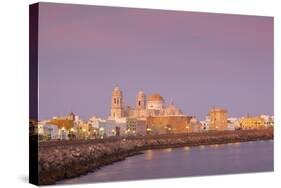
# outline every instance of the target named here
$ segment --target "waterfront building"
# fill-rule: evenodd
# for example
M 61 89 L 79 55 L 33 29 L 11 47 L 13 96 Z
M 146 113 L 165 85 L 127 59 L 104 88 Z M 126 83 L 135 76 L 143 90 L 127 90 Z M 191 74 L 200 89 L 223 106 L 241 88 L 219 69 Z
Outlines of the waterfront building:
M 124 136 L 126 132 L 127 122 L 127 118 L 119 118 L 117 119 L 108 119 L 106 122 L 105 128 L 104 133 L 105 131 L 105 136 Z
M 128 135 L 146 135 L 146 131 L 147 127 L 146 120 L 144 119 L 131 118 L 127 118 L 126 120 L 127 126 L 126 124 L 126 129 L 125 134 Z
M 213 108 L 209 110 L 210 123 L 209 130 L 218 130 L 220 131 L 227 130 L 227 110 L 220 108 Z
M 70 134 L 73 139 L 89 139 L 91 135 L 90 129 L 91 131 L 90 124 L 86 121 L 85 121 L 78 119 L 80 120 L 76 121 L 75 126 L 68 130 L 69 132 L 70 130 Z
M 69 140 L 70 139 L 69 132 L 70 134 L 70 129 L 66 129 L 63 127 L 59 129 L 58 130 L 58 139 L 63 140 Z
M 93 117 L 89 119 L 88 123 L 91 127 L 96 128 L 104 127 L 106 124 L 106 120 L 104 119 L 93 116 Z
M 190 123 L 189 128 L 190 126 L 189 132 L 202 132 L 203 130 L 203 128 L 200 122 L 194 117 L 193 116 L 190 120 Z
M 90 137 L 99 138 L 103 138 L 105 135 L 105 128 L 107 123 L 105 119 L 100 118 L 93 116 L 93 117 L 89 119 L 88 124 L 89 125 L 92 136 Z
M 49 124 L 48 125 L 46 121 L 40 121 L 37 126 L 36 133 L 39 137 L 40 140 L 45 140 L 56 139 L 58 135 L 58 127 L 55 125 Z
M 179 133 L 183 133 L 192 132 L 192 128 L 190 124 L 191 116 L 150 116 L 148 117 L 147 118 L 147 130 L 148 134 L 162 134 Z
M 48 124 L 44 124 L 46 125 L 43 125 L 43 134 L 48 140 L 52 140 L 59 139 L 59 133 L 58 129 L 59 130 L 57 125 Z
M 211 117 L 207 116 L 206 115 L 205 120 L 201 121 L 200 122 L 202 126 L 202 130 L 204 131 L 208 131 L 209 130 L 210 122 L 210 118 Z
M 263 114 L 259 116 L 263 119 L 264 119 L 264 123 L 265 127 L 273 127 L 274 125 L 274 117 L 269 115 L 265 115 Z
M 245 116 L 247 117 L 243 117 L 239 120 L 241 129 L 256 129 L 265 128 L 265 120 L 260 116 Z
M 227 121 L 227 130 L 233 130 L 231 131 L 236 130 L 240 128 L 240 124 L 238 118 L 230 117 L 232 118 L 228 118 Z
M 72 111 L 69 115 L 65 116 L 54 117 L 50 120 L 47 121 L 47 124 L 57 125 L 59 129 L 65 128 L 63 129 L 68 130 L 69 130 L 74 127 L 75 117 L 74 113 Z

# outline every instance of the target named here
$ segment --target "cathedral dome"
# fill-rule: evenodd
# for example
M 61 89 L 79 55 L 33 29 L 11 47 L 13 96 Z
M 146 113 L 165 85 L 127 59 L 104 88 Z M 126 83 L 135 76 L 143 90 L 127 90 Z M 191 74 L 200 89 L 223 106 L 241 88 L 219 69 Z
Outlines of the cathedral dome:
M 162 96 L 160 94 L 156 93 L 157 94 L 153 94 L 148 97 L 148 101 L 162 101 L 163 103 L 164 100 Z
M 168 115 L 183 115 L 182 111 L 173 104 L 168 105 L 165 109 L 165 114 Z

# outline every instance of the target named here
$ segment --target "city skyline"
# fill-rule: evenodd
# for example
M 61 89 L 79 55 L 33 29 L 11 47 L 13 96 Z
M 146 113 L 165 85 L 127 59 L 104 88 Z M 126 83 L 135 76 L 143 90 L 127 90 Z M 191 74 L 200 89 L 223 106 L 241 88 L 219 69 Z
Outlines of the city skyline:
M 39 44 L 39 119 L 44 119 L 59 115 L 64 115 L 72 111 L 83 118 L 89 118 L 94 115 L 106 118 L 110 114 L 111 93 L 114 87 L 118 85 L 122 89 L 126 105 L 135 106 L 135 97 L 139 90 L 143 89 L 146 94 L 160 93 L 168 103 L 172 100 L 186 115 L 193 115 L 201 119 L 206 116 L 210 108 L 218 106 L 228 110 L 230 116 L 240 116 L 249 114 L 260 114 L 264 113 L 273 115 L 273 18 L 269 17 L 232 15 L 188 12 L 178 12 L 162 10 L 135 9 L 93 6 L 73 5 L 40 3 Z

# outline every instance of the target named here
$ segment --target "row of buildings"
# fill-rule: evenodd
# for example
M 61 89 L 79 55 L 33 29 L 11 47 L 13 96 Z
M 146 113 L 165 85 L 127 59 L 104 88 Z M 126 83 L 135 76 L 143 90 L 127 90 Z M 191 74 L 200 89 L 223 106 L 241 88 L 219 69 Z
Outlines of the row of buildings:
M 228 118 L 228 114 L 227 110 L 219 108 L 214 108 L 210 110 L 206 119 L 202 121 L 198 121 L 195 116 L 189 116 L 184 114 L 174 103 L 166 104 L 164 98 L 158 93 L 150 95 L 147 97 L 142 90 L 137 94 L 135 106 L 125 106 L 124 103 L 123 93 L 119 87 L 115 87 L 112 93 L 110 115 L 106 120 L 95 116 L 86 121 L 81 119 L 72 112 L 68 115 L 63 117 L 54 117 L 50 120 L 46 120 L 36 123 L 36 134 L 39 134 L 42 140 L 51 139 L 89 139 L 102 138 L 110 136 L 129 136 L 136 135 L 159 134 L 184 133 L 197 132 L 215 130 L 227 130 L 263 128 L 271 126 L 274 124 L 273 117 L 264 115 L 255 117 L 249 116 L 238 118 Z

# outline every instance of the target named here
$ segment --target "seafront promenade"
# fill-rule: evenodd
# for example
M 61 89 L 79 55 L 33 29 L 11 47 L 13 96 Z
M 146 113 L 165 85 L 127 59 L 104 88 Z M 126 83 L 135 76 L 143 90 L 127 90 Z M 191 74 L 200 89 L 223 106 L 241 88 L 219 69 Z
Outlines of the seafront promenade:
M 97 170 L 101 167 L 124 159 L 129 156 L 139 154 L 144 150 L 149 149 L 155 149 L 177 147 L 206 145 L 253 141 L 273 139 L 273 128 L 266 128 L 268 129 L 250 130 L 224 131 L 212 131 L 200 133 L 155 135 L 151 135 L 134 137 L 112 137 L 104 139 L 86 140 L 56 141 L 52 141 L 39 143 L 39 184 L 42 185 L 55 184 L 57 181 L 69 178 L 73 178 Z

